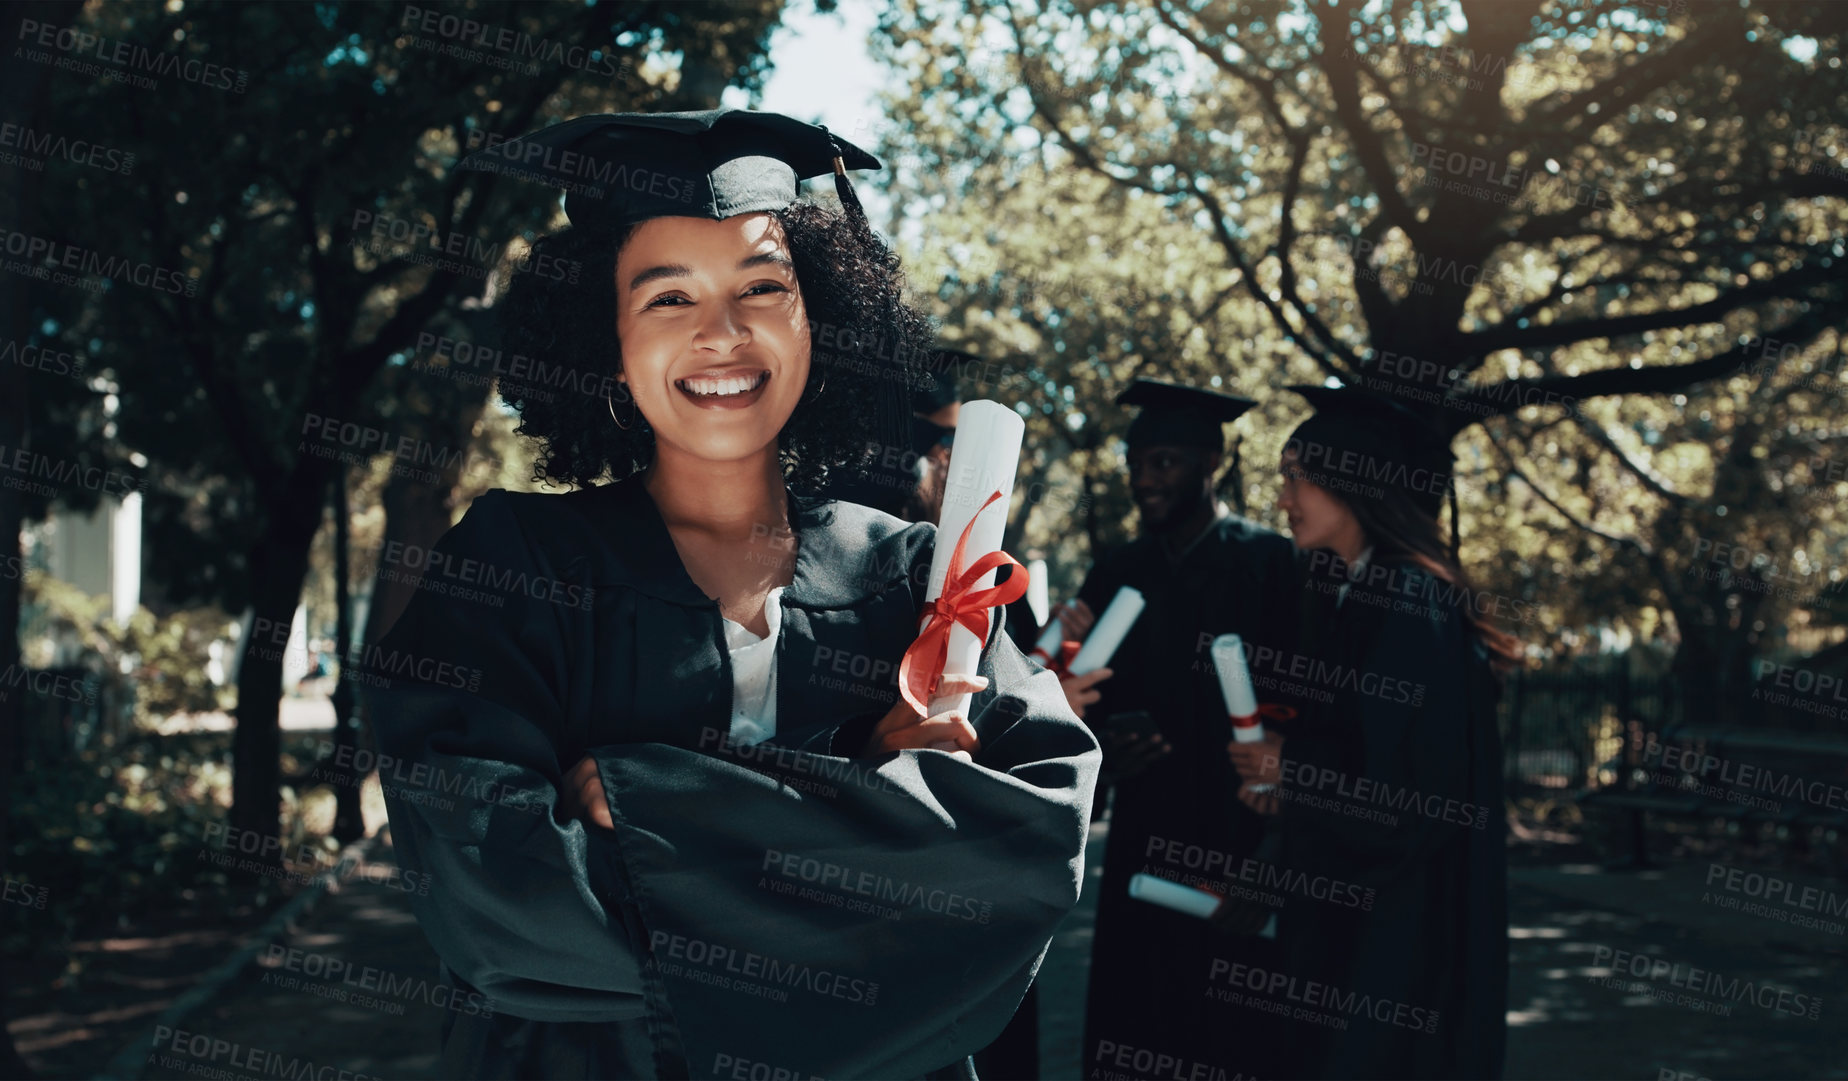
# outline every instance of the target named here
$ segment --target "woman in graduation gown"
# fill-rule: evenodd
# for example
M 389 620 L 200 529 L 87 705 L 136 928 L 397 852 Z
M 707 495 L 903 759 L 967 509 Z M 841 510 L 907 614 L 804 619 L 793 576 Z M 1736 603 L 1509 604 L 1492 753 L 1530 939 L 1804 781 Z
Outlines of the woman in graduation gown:
M 524 274 L 505 302 L 510 353 L 532 358 L 532 371 L 601 372 L 611 396 L 502 387 L 543 451 L 538 472 L 579 487 L 561 494 L 484 493 L 423 561 L 421 587 L 382 647 L 420 662 L 370 699 L 397 858 L 431 883 L 416 912 L 458 993 L 444 1023 L 442 1073 L 476 1077 L 974 1077 L 968 1055 L 999 1033 L 1035 973 L 1055 926 L 1076 900 L 1098 745 L 1066 705 L 1054 675 L 1034 670 L 1001 633 L 986 640 L 978 678 L 945 678 L 941 692 L 976 691 L 968 710 L 922 717 L 899 697 L 894 673 L 918 632 L 935 531 L 855 504 L 805 499 L 803 490 L 866 445 L 887 405 L 904 410 L 907 354 L 929 329 L 901 300 L 897 263 L 866 225 L 843 172 L 878 162 L 821 129 L 770 113 L 721 112 L 585 117 L 509 143 L 464 164 L 555 182 L 572 172 L 567 231 L 539 240 L 528 263 L 574 271 Z M 799 179 L 834 171 L 846 213 L 796 201 Z
M 1228 1021 L 1245 1033 L 1243 1061 L 1263 1077 L 1488 1078 L 1502 1075 L 1507 981 L 1505 823 L 1496 705 L 1500 673 L 1518 658 L 1518 643 L 1480 615 L 1493 607 L 1473 593 L 1436 519 L 1451 477 L 1448 440 L 1387 398 L 1349 389 L 1292 387 L 1318 409 L 1284 446 L 1282 505 L 1297 545 L 1308 552 L 1310 610 L 1297 656 L 1277 661 L 1305 678 L 1309 702 L 1287 737 L 1227 747 L 1246 784 L 1239 797 L 1261 812 L 1277 814 L 1286 886 L 1277 925 L 1283 972 L 1222 971 L 1210 993 L 1227 1003 Z

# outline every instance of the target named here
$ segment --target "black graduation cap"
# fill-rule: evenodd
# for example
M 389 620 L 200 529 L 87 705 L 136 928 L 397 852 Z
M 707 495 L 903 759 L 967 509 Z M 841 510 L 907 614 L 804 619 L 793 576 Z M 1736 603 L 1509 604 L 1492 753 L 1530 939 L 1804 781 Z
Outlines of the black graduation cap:
M 1378 499 L 1380 490 L 1390 488 L 1405 493 L 1420 510 L 1438 518 L 1445 495 L 1451 492 L 1451 475 L 1454 458 L 1448 435 L 1419 414 L 1388 397 L 1357 388 L 1295 385 L 1284 388 L 1304 397 L 1317 412 L 1294 431 L 1285 447 L 1296 451 L 1300 465 L 1313 481 L 1349 497 Z
M 1114 399 L 1117 405 L 1138 406 L 1142 409 L 1129 427 L 1126 437 L 1129 446 L 1164 444 L 1202 447 L 1221 453 L 1226 448 L 1222 425 L 1233 421 L 1257 404 L 1254 400 L 1178 384 L 1148 379 L 1136 379 Z
M 722 219 L 741 214 L 784 209 L 797 201 L 800 180 L 833 172 L 842 202 L 858 210 L 844 171 L 882 168 L 876 157 L 820 127 L 777 113 L 722 108 L 704 111 L 586 115 L 477 150 L 459 162 L 458 168 L 514 175 L 565 190 L 566 215 L 574 225 L 622 225 L 664 215 Z

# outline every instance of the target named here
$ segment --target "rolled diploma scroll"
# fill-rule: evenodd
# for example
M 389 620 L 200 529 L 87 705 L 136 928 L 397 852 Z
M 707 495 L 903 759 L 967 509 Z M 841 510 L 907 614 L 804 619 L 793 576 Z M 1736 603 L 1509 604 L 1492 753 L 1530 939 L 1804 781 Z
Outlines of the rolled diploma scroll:
M 1063 627 L 1056 618 L 1052 618 L 1035 644 L 1029 656 L 1045 666 L 1050 667 L 1058 653 L 1062 642 Z
M 1211 652 L 1227 709 L 1233 725 L 1235 739 L 1239 742 L 1262 742 L 1264 734 L 1262 724 L 1257 715 L 1258 708 L 1252 683 L 1244 657 L 1244 649 L 1241 637 L 1235 633 L 1215 637 L 1211 646 Z
M 1074 676 L 1087 674 L 1107 665 L 1146 605 L 1143 595 L 1132 587 L 1125 586 L 1120 588 L 1095 625 L 1070 665 L 1069 673 Z
M 1264 737 L 1264 729 L 1258 717 L 1258 707 L 1253 686 L 1245 660 L 1245 652 L 1241 637 L 1235 633 L 1216 636 L 1211 645 L 1211 652 L 1236 741 L 1243 743 L 1261 742 Z M 1273 785 L 1253 785 L 1254 792 L 1267 792 L 1273 790 Z
M 1200 918 L 1210 918 L 1218 908 L 1222 899 L 1215 894 L 1145 873 L 1137 873 L 1131 877 L 1128 889 L 1130 897 L 1178 912 Z
M 1032 559 L 1027 562 L 1026 566 L 1029 577 L 1029 584 L 1026 597 L 1029 608 L 1037 622 L 1044 624 L 1050 619 L 1050 606 L 1047 562 L 1043 559 Z
M 964 568 L 1001 547 L 1024 431 L 1024 421 L 1013 410 L 987 399 L 962 403 L 954 437 L 925 601 L 933 601 L 941 595 L 956 542 L 973 517 L 975 521 L 964 556 Z M 950 632 L 944 674 L 977 675 L 983 641 L 958 623 Z M 931 699 L 931 716 L 949 709 L 967 710 L 970 694 Z M 993 586 L 996 574 L 992 570 L 979 580 L 976 590 Z M 990 495 L 997 490 L 1003 497 L 976 516 Z

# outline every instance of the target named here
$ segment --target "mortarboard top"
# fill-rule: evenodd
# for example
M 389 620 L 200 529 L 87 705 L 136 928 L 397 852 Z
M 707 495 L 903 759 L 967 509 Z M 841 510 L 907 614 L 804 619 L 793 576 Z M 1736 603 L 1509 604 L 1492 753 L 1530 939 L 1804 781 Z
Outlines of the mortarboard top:
M 1388 397 L 1357 388 L 1295 385 L 1284 388 L 1304 397 L 1317 412 L 1292 433 L 1285 449 L 1293 449 L 1312 480 L 1318 475 L 1333 480 L 1345 494 L 1366 496 L 1369 489 L 1388 486 L 1405 492 L 1420 509 L 1437 518 L 1449 484 L 1454 457 L 1448 436 L 1420 415 Z
M 1130 446 L 1166 444 L 1203 447 L 1222 453 L 1226 447 L 1222 424 L 1233 421 L 1258 403 L 1251 399 L 1157 380 L 1137 379 L 1115 398 L 1116 405 L 1142 407 L 1128 429 L 1126 440 Z
M 796 202 L 801 179 L 834 173 L 844 189 L 844 169 L 881 169 L 878 158 L 820 127 L 776 113 L 721 108 L 707 111 L 586 115 L 480 149 L 462 159 L 457 168 L 508 174 L 566 190 L 565 213 L 574 225 L 617 226 L 661 216 L 703 217 L 719 220 L 741 214 L 785 209 Z

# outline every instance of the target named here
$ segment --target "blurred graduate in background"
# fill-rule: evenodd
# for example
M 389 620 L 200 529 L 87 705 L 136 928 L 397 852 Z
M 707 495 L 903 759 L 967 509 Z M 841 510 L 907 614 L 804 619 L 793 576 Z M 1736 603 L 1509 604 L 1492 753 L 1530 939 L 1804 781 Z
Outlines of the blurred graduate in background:
M 1082 640 L 1122 586 L 1140 590 L 1147 605 L 1108 665 L 1115 675 L 1095 688 L 1099 700 L 1083 714 L 1106 749 L 1103 784 L 1112 786 L 1105 865 L 1098 903 L 1083 1045 L 1085 1077 L 1123 1072 L 1115 1056 L 1126 1048 L 1223 1069 L 1212 1028 L 1224 1021 L 1203 996 L 1209 957 L 1231 950 L 1261 952 L 1269 942 L 1227 937 L 1210 922 L 1128 897 L 1129 879 L 1139 871 L 1223 891 L 1264 834 L 1264 819 L 1237 799 L 1238 780 L 1222 749 L 1231 731 L 1208 647 L 1216 634 L 1237 633 L 1253 644 L 1292 642 L 1299 591 L 1292 544 L 1278 534 L 1230 513 L 1214 492 L 1226 458 L 1225 426 L 1256 404 L 1248 399 L 1153 380 L 1137 380 L 1116 401 L 1140 409 L 1126 433 L 1128 478 L 1140 519 L 1140 536 L 1096 562 L 1074 603 L 1059 610 L 1069 638 Z
M 1448 437 L 1390 399 L 1348 388 L 1292 387 L 1317 410 L 1284 445 L 1280 504 L 1307 567 L 1308 613 L 1296 651 L 1316 690 L 1287 734 L 1269 732 L 1264 743 L 1226 745 L 1245 782 L 1240 799 L 1261 813 L 1278 815 L 1282 864 L 1294 882 L 1340 884 L 1340 888 L 1286 892 L 1277 925 L 1286 988 L 1321 988 L 1316 1012 L 1340 1022 L 1311 1023 L 1252 1008 L 1252 1000 L 1268 997 L 1242 984 L 1243 1003 L 1222 1005 L 1228 1023 L 1258 1035 L 1239 1067 L 1266 1077 L 1489 1078 L 1502 1076 L 1507 988 L 1505 817 L 1496 711 L 1500 673 L 1518 661 L 1519 643 L 1487 622 L 1457 558 L 1454 488 Z M 1452 502 L 1452 542 L 1446 546 L 1438 521 L 1446 493 Z

